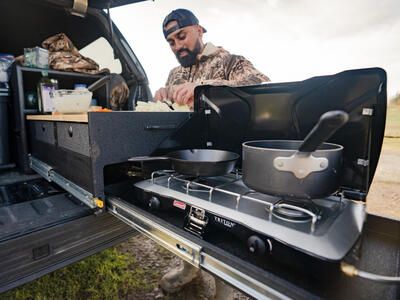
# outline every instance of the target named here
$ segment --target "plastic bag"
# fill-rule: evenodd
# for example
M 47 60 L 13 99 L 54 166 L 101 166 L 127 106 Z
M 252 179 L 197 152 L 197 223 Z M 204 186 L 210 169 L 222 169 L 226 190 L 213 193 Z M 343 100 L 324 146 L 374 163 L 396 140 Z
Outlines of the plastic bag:
M 24 66 L 46 69 L 50 68 L 49 67 L 49 53 L 47 49 L 44 49 L 39 47 L 35 47 L 33 48 L 24 48 Z

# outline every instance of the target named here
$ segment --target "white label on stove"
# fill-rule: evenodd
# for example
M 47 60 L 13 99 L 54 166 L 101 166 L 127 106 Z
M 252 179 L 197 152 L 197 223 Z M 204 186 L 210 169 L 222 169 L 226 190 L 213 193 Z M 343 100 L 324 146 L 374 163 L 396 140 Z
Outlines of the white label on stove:
M 214 220 L 218 223 L 219 223 L 229 228 L 232 228 L 237 224 L 233 222 L 222 218 L 217 216 L 214 216 Z
M 173 202 L 173 206 L 174 206 L 180 209 L 184 210 L 186 209 L 186 205 L 185 203 L 180 201 L 174 200 Z

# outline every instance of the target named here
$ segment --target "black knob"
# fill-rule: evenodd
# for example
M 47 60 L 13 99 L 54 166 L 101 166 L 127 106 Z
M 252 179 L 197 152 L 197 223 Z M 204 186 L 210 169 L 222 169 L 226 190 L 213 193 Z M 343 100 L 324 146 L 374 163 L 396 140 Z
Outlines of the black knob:
M 268 250 L 269 253 L 272 249 L 272 246 L 269 240 L 267 240 L 268 244 L 268 245 L 265 244 L 267 243 L 257 236 L 253 235 L 248 238 L 247 243 L 248 250 L 252 253 L 259 255 L 265 254 Z
M 69 126 L 68 130 L 68 134 L 72 139 L 73 135 L 73 130 L 72 126 Z
M 160 201 L 157 197 L 153 196 L 149 199 L 149 201 L 148 206 L 150 210 L 158 210 L 160 207 Z

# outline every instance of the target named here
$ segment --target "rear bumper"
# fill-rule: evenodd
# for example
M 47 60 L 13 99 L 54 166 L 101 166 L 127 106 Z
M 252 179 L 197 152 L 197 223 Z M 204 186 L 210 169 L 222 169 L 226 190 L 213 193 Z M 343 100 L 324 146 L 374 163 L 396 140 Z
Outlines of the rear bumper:
M 38 231 L 10 240 L 0 243 L 0 293 L 26 283 L 53 271 L 68 265 L 124 241 L 138 232 L 107 213 L 99 215 L 91 215 Z

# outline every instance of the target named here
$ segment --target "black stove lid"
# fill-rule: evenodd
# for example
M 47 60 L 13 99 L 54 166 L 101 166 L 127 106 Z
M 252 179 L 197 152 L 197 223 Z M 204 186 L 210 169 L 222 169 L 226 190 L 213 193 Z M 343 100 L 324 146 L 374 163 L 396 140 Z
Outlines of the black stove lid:
M 208 119 L 207 141 L 212 143 L 212 147 L 242 153 L 241 146 L 242 142 L 250 140 L 269 139 L 303 139 L 315 124 L 323 113 L 330 110 L 343 110 L 349 113 L 349 122 L 332 136 L 329 141 L 344 146 L 343 176 L 341 182 L 341 188 L 346 192 L 346 196 L 352 199 L 365 200 L 376 169 L 383 141 L 385 124 L 387 99 L 386 88 L 386 72 L 379 68 L 370 68 L 344 71 L 334 75 L 314 77 L 303 81 L 282 83 L 272 83 L 243 87 L 229 87 L 203 86 L 196 88 L 195 93 L 196 97 L 195 110 L 201 112 L 208 106 L 199 100 L 203 94 L 220 108 L 220 116 L 211 109 L 211 114 L 207 115 Z

